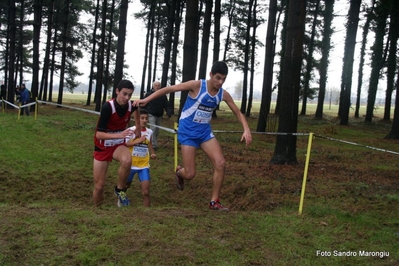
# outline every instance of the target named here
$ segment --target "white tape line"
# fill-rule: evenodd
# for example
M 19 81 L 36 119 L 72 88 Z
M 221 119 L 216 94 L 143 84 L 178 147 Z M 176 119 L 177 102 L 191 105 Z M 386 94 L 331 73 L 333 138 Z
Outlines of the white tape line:
M 87 109 L 74 107 L 60 104 L 56 103 L 48 102 L 39 100 L 36 102 L 52 105 L 63 107 L 64 107 L 77 110 L 86 112 L 95 114 L 99 115 L 100 113 L 100 112 L 89 110 Z
M 14 107 L 15 108 L 19 109 L 19 106 L 12 104 L 12 103 L 5 100 L 4 101 L 4 102 Z
M 176 134 L 176 130 L 161 126 L 156 125 L 149 123 L 148 124 L 149 126 L 159 128 L 166 131 L 174 134 L 175 132 Z
M 366 148 L 375 150 L 389 153 L 399 155 L 399 152 L 392 151 L 375 147 L 364 145 L 363 145 L 353 142 L 337 139 L 332 138 L 319 135 L 315 135 L 315 137 L 318 137 L 323 138 L 329 140 L 340 142 L 347 144 L 353 145 L 356 146 L 364 147 Z

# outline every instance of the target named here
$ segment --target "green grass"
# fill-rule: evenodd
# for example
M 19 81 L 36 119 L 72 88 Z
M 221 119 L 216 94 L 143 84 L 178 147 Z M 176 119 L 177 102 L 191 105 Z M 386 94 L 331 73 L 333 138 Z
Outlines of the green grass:
M 41 105 L 38 118 L 23 117 L 18 121 L 14 111 L 0 112 L 0 186 L 3 192 L 0 196 L 0 265 L 245 265 L 397 265 L 399 261 L 399 234 L 398 207 L 399 183 L 397 175 L 399 165 L 398 156 L 316 137 L 313 142 L 303 214 L 298 216 L 299 199 L 308 137 L 298 137 L 298 166 L 274 166 L 268 165 L 274 150 L 275 136 L 254 135 L 254 141 L 247 149 L 239 140 L 239 134 L 216 134 L 223 147 L 227 162 L 227 176 L 223 190 L 223 203 L 231 208 L 231 212 L 223 213 L 208 211 L 207 205 L 211 191 L 211 171 L 208 160 L 200 150 L 197 157 L 198 176 L 186 184 L 185 191 L 176 191 L 173 178 L 173 142 L 171 133 L 161 132 L 162 148 L 157 151 L 158 159 L 151 163 L 151 188 L 152 208 L 144 208 L 136 179 L 128 193 L 133 205 L 127 208 L 117 208 L 112 189 L 116 179 L 117 163 L 112 163 L 108 172 L 104 204 L 98 208 L 92 207 L 92 156 L 94 127 L 98 116 L 74 110 Z M 390 127 L 377 121 L 370 125 L 354 121 L 352 126 L 339 126 L 333 118 L 316 120 L 309 116 L 300 118 L 300 132 L 315 132 L 321 135 L 397 151 L 398 140 L 383 140 Z M 226 111 L 220 111 L 218 119 L 214 121 L 214 129 L 237 130 L 236 118 Z M 360 256 L 358 251 L 389 252 L 389 256 Z M 358 256 L 333 256 L 334 252 L 357 252 Z M 255 128 L 257 120 L 256 115 L 248 119 L 251 128 Z M 164 119 L 164 126 L 172 127 L 174 119 Z M 317 256 L 318 251 L 331 252 L 331 256 Z

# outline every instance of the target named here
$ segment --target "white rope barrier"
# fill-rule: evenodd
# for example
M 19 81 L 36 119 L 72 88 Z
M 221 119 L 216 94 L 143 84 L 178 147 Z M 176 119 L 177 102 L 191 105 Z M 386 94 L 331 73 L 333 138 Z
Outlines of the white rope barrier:
M 16 105 L 6 100 L 3 100 L 4 102 L 13 107 L 19 109 L 19 106 Z
M 100 112 L 95 111 L 82 108 L 80 108 L 64 105 L 56 103 L 43 101 L 39 100 L 36 101 L 39 103 L 47 104 L 49 105 L 53 105 L 61 107 L 69 108 L 72 109 L 86 112 L 91 113 L 98 115 L 100 115 Z
M 6 100 L 1 100 L 0 98 L 0 102 L 4 102 L 13 107 L 19 109 L 39 103 L 63 107 L 86 112 L 98 115 L 101 113 L 96 111 L 66 105 L 38 100 L 34 102 L 25 105 L 19 106 L 11 103 Z M 399 152 L 397 152 L 385 149 L 374 147 L 353 142 L 349 141 L 332 138 L 314 134 L 314 137 L 317 137 L 333 141 L 335 141 L 347 144 L 366 148 L 378 151 L 399 155 Z M 311 133 L 293 133 L 271 132 L 251 132 L 251 134 L 264 135 L 275 135 L 296 136 L 309 136 Z M 148 123 L 150 126 L 158 128 L 173 134 L 177 134 L 177 130 L 174 129 Z M 243 131 L 237 131 L 217 130 L 213 130 L 214 133 L 243 133 Z
M 319 135 L 315 135 L 315 137 L 317 137 L 333 141 L 341 142 L 347 144 L 351 145 L 358 146 L 370 149 L 380 151 L 389 153 L 399 155 L 399 152 L 397 152 L 385 149 L 374 147 L 366 145 L 364 145 L 353 142 L 337 139 L 323 136 Z

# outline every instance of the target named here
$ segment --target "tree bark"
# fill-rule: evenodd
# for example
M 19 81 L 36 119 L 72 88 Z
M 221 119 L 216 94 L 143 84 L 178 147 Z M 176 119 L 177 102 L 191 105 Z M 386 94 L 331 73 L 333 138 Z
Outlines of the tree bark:
M 315 118 L 322 119 L 323 117 L 323 111 L 326 89 L 327 77 L 329 61 L 329 57 L 331 46 L 331 36 L 333 32 L 332 26 L 334 4 L 334 0 L 325 0 L 325 5 L 326 5 L 325 9 L 324 18 L 323 35 L 321 52 L 322 56 L 320 63 L 320 82 L 318 98 L 318 103 L 316 109 Z
M 300 80 L 305 23 L 306 11 L 306 0 L 297 0 L 295 1 L 289 1 L 286 42 L 285 46 L 286 50 L 283 60 L 283 70 L 284 77 L 281 82 L 281 104 L 279 118 L 278 132 L 287 134 L 277 136 L 274 154 L 271 160 L 271 164 L 297 164 L 296 151 L 296 135 L 292 134 L 297 132 L 298 114 L 298 104 L 299 98 Z
M 385 32 L 386 24 L 388 13 L 388 8 L 389 4 L 388 0 L 381 0 L 377 5 L 375 10 L 376 14 L 376 19 L 375 40 L 374 44 L 372 48 L 372 60 L 371 64 L 372 70 L 371 70 L 369 87 L 368 91 L 368 95 L 366 113 L 365 122 L 371 122 L 373 117 L 376 95 L 380 76 L 380 72 L 383 65 L 383 48 Z
M 350 6 L 348 16 L 347 31 L 346 35 L 344 52 L 343 65 L 341 80 L 341 93 L 339 109 L 340 125 L 348 125 L 349 117 L 349 112 L 351 104 L 351 91 L 353 70 L 354 52 L 356 43 L 356 39 L 359 17 L 360 8 L 361 0 L 352 0 Z
M 127 20 L 128 6 L 129 0 L 121 0 L 120 9 L 120 18 L 119 23 L 117 51 L 116 58 L 115 73 L 113 90 L 112 97 L 116 96 L 115 88 L 116 88 L 118 84 L 123 78 L 124 57 L 125 51 L 126 30 Z
M 257 128 L 257 132 L 265 132 L 266 129 L 268 116 L 270 112 L 272 90 L 273 76 L 273 71 L 275 51 L 275 41 L 276 37 L 274 32 L 276 24 L 277 6 L 277 0 L 269 0 L 269 12 L 267 32 L 266 39 L 265 54 L 264 71 L 263 75 L 262 96 L 258 121 Z
M 195 79 L 197 61 L 198 43 L 198 23 L 199 19 L 198 10 L 198 0 L 191 0 L 187 1 L 186 14 L 186 23 L 184 39 L 183 52 L 183 75 L 182 80 L 183 82 Z M 181 96 L 179 108 L 179 116 L 180 118 L 181 111 L 188 95 L 188 91 L 183 91 L 185 92 L 181 92 Z

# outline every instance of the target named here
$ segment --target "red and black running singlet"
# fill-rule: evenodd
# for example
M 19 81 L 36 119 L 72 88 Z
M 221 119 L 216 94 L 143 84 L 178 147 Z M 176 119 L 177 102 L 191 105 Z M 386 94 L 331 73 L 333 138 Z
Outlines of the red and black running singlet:
M 111 99 L 104 104 L 101 110 L 100 116 L 97 123 L 96 132 L 99 131 L 109 133 L 118 133 L 126 129 L 129 123 L 131 115 L 137 108 L 133 108 L 130 100 L 126 106 L 121 106 L 114 100 L 116 99 Z M 119 139 L 101 140 L 97 139 L 95 134 L 94 136 L 95 150 L 98 151 L 104 150 L 105 148 L 114 146 L 125 142 L 125 139 Z

